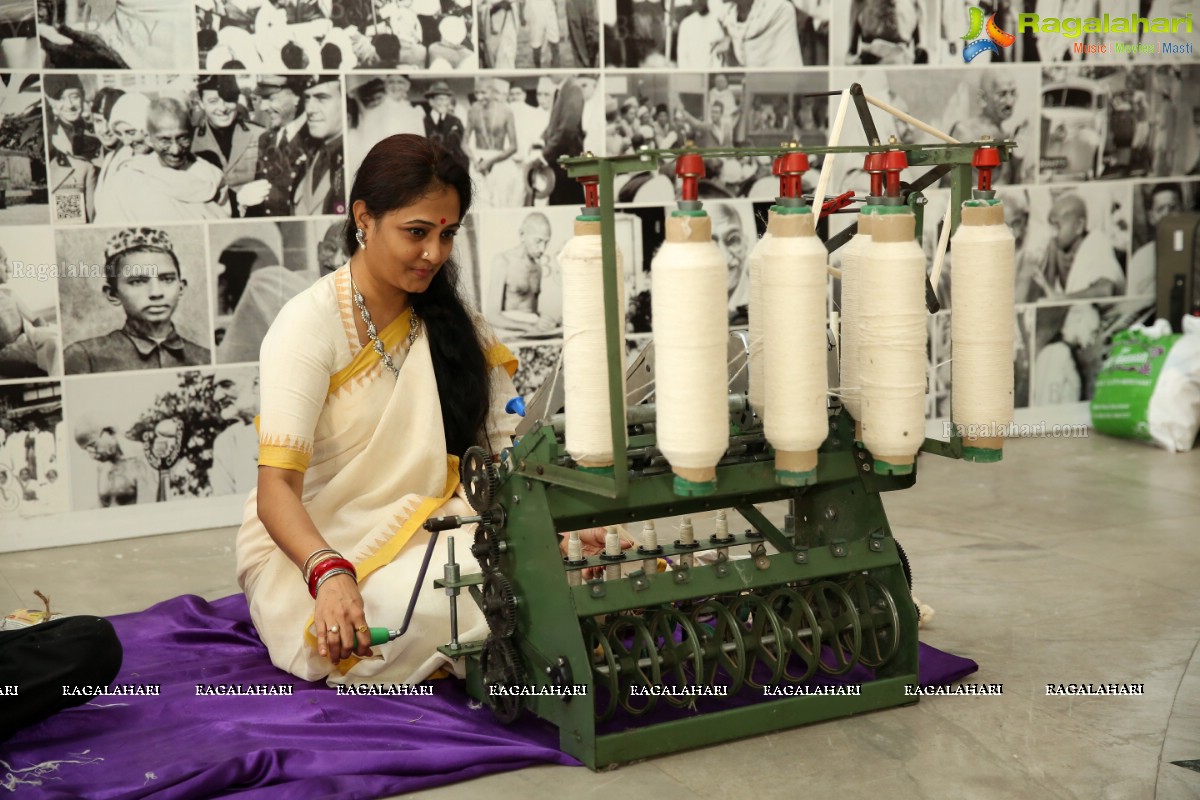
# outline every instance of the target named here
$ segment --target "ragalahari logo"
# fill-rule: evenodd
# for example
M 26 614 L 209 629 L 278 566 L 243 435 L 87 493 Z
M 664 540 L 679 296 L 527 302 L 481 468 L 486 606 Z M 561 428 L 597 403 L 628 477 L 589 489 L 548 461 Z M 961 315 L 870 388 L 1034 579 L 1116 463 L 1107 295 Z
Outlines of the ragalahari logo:
M 996 55 L 1001 55 L 1001 48 L 1011 47 L 1015 40 L 1015 36 L 1002 30 L 995 21 L 995 14 L 986 17 L 986 24 L 984 11 L 978 7 L 969 7 L 969 32 L 961 38 L 969 43 L 963 49 L 963 60 L 968 63 L 984 52 L 990 52 Z

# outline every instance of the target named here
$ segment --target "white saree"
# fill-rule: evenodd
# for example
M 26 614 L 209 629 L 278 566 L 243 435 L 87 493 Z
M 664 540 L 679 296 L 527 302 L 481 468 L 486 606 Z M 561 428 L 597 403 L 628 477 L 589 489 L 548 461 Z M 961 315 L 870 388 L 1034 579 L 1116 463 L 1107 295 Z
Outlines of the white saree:
M 458 481 L 458 454 L 447 454 L 435 376 L 424 328 L 409 352 L 407 311 L 379 334 L 400 370 L 398 378 L 385 369 L 374 350 L 359 346 L 346 265 L 295 297 L 282 309 L 263 342 L 260 366 L 259 464 L 304 471 L 303 504 L 326 541 L 356 565 L 368 625 L 399 628 L 430 536 L 421 526 L 430 515 L 470 514 Z M 239 583 L 247 595 L 252 619 L 276 666 L 306 680 L 327 679 L 329 683 L 381 682 L 416 683 L 443 667 L 460 674 L 463 667 L 441 656 L 435 648 L 449 641 L 448 597 L 429 586 L 446 560 L 446 539 L 454 534 L 463 574 L 478 570 L 465 545 L 473 531 L 464 529 L 442 533 L 406 636 L 373 649 L 370 658 L 351 657 L 334 666 L 318 655 L 310 629 L 314 603 L 297 567 L 277 548 L 257 516 L 257 490 L 249 493 L 236 545 Z M 505 346 L 493 344 L 487 353 L 492 372 L 492 407 L 487 429 L 494 453 L 509 443 L 516 422 L 502 411 L 505 401 L 517 394 L 510 379 L 516 362 Z M 460 638 L 481 638 L 487 626 L 473 601 L 466 594 L 459 598 Z

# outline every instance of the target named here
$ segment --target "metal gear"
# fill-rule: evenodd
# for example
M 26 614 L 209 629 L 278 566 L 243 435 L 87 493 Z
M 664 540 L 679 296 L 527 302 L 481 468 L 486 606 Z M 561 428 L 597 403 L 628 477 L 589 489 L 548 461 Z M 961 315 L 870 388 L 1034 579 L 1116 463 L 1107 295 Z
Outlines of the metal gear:
M 497 530 L 489 525 L 479 524 L 476 528 L 471 553 L 477 560 L 483 572 L 488 573 L 495 572 L 499 568 L 500 542 Z
M 913 578 L 909 560 L 903 548 L 897 539 L 892 538 L 896 548 L 910 593 L 913 585 Z
M 475 511 L 482 514 L 490 509 L 499 489 L 499 473 L 487 450 L 478 446 L 471 446 L 464 454 L 460 463 L 460 477 L 468 502 Z
M 482 588 L 482 609 L 490 630 L 498 637 L 510 637 L 516 630 L 516 596 L 508 579 L 496 571 L 486 574 Z
M 483 687 L 493 714 L 502 724 L 510 724 L 520 717 L 523 707 L 522 697 L 516 694 L 494 693 L 492 687 L 515 688 L 524 684 L 524 672 L 516 649 L 508 639 L 500 638 L 493 634 L 487 638 L 480 659 Z

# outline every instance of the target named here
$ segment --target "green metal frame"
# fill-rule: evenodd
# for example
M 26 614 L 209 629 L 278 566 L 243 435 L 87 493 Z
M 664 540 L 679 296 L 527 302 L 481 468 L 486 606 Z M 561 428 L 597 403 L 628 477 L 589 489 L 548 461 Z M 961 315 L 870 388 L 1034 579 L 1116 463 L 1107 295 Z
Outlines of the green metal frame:
M 906 579 L 879 494 L 912 486 L 917 475 L 885 476 L 874 473 L 870 455 L 855 445 L 853 422 L 842 409 L 830 418 L 830 433 L 820 450 L 816 484 L 798 489 L 777 485 L 772 450 L 718 466 L 716 493 L 699 498 L 675 495 L 671 471 L 631 476 L 627 466 L 629 447 L 653 444 L 652 434 L 626 444 L 627 426 L 623 387 L 624 347 L 616 257 L 613 180 L 619 174 L 656 169 L 662 161 L 692 151 L 707 157 L 778 155 L 794 149 L 786 147 L 643 150 L 634 155 L 611 158 L 586 157 L 561 160 L 570 177 L 597 176 L 599 188 L 608 374 L 615 469 L 611 477 L 571 467 L 549 420 L 543 420 L 510 449 L 495 504 L 503 508 L 506 524 L 498 533 L 506 544 L 498 566 L 518 595 L 515 644 L 530 686 L 550 686 L 549 668 L 565 658 L 573 682 L 595 688 L 581 620 L 631 609 L 654 609 L 697 598 L 784 586 L 801 587 L 815 581 L 870 573 L 898 600 L 909 596 Z M 803 696 L 775 698 L 733 709 L 706 706 L 704 698 L 697 699 L 698 715 L 665 723 L 617 729 L 597 727 L 593 697 L 526 697 L 525 708 L 559 727 L 561 748 L 594 769 L 660 754 L 836 717 L 916 702 L 904 689 L 918 682 L 916 610 L 910 602 L 898 602 L 900 646 L 858 696 Z M 757 535 L 739 535 L 719 547 L 767 541 L 778 554 L 663 572 L 649 571 L 615 580 L 568 585 L 566 572 L 607 563 L 595 557 L 582 564 L 564 565 L 556 533 L 668 516 L 689 515 L 734 507 L 757 529 Z M 952 164 L 952 228 L 958 228 L 961 202 L 970 194 L 972 156 L 977 146 L 996 146 L 1006 160 L 1012 142 L 988 142 L 947 145 L 802 148 L 810 154 L 907 150 L 911 167 Z M 439 648 L 450 657 L 468 657 L 468 691 L 486 703 L 478 656 L 481 642 Z M 769 522 L 755 504 L 794 500 L 795 530 L 783 532 Z M 947 442 L 926 438 L 922 451 L 961 459 L 962 442 L 953 437 Z M 480 576 L 472 576 L 444 586 L 468 587 L 478 603 Z M 664 541 L 665 558 L 685 552 Z M 911 201 L 917 214 L 923 210 L 918 196 Z M 628 561 L 647 558 L 628 552 Z

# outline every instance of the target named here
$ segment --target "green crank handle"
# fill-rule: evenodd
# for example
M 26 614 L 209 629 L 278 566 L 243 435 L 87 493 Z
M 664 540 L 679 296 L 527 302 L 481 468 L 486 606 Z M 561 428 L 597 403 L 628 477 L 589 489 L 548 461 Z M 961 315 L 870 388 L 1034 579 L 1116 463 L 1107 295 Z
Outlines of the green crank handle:
M 370 646 L 377 646 L 388 642 L 392 640 L 391 631 L 385 627 L 370 627 Z M 357 647 L 357 635 L 355 638 L 355 647 Z

